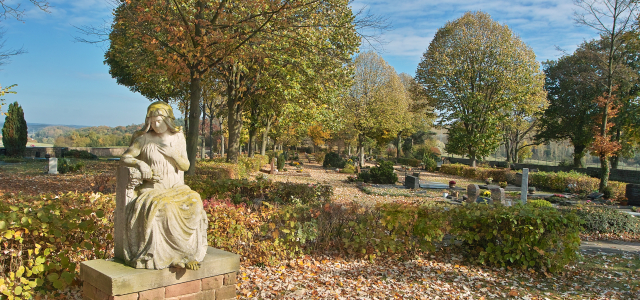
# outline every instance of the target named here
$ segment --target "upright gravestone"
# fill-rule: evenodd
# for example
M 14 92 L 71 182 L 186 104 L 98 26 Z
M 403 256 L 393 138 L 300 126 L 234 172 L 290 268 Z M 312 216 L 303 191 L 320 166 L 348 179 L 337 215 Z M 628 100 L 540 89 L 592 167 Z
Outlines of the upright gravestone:
M 271 167 L 270 174 L 276 174 L 277 172 L 276 165 L 277 167 L 277 158 L 275 157 L 273 157 L 271 163 Z
M 419 189 L 419 179 L 418 177 L 410 176 L 405 176 L 405 187 L 411 189 Z
M 470 203 L 474 203 L 478 197 L 480 192 L 479 186 L 476 184 L 469 184 L 467 187 L 467 197 L 468 195 L 467 202 Z
M 48 170 L 48 174 L 58 174 L 58 169 L 57 158 L 49 158 L 48 161 L 49 168 Z
M 627 184 L 626 189 L 626 197 L 628 200 L 628 204 L 631 205 L 635 206 L 636 205 L 640 205 L 640 184 Z
M 503 188 L 493 187 L 495 188 L 490 189 L 491 195 L 491 196 L 493 203 L 500 203 L 504 205 L 506 205 L 506 199 L 505 192 Z
M 526 204 L 527 200 L 528 186 L 528 179 L 529 169 L 527 168 L 523 168 L 522 173 L 521 195 L 521 200 L 522 204 Z

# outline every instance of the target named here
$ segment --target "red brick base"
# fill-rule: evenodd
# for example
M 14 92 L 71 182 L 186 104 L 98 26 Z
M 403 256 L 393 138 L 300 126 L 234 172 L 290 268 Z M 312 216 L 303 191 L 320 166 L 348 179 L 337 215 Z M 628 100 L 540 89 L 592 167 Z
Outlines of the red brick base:
M 236 283 L 236 272 L 225 274 L 182 283 L 140 292 L 116 296 L 108 295 L 87 282 L 84 282 L 83 289 L 83 298 L 86 300 L 212 300 L 235 299 L 236 295 L 235 285 Z

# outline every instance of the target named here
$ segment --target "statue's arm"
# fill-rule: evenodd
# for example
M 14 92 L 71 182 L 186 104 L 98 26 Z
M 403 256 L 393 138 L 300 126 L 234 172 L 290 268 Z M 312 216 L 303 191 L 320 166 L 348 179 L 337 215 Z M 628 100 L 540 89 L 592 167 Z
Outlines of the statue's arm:
M 176 148 L 175 154 L 173 157 L 178 167 L 181 171 L 186 171 L 188 170 L 190 166 L 190 162 L 189 162 L 186 150 L 186 141 L 182 132 L 178 132 L 177 134 L 179 134 L 178 138 L 178 142 Z
M 139 156 L 142 148 L 142 137 L 137 137 L 134 141 L 130 147 L 126 150 L 122 156 L 121 160 L 121 164 L 126 166 L 138 168 L 140 170 L 143 179 L 149 179 L 153 176 L 151 169 L 147 163 L 141 160 L 134 158 Z

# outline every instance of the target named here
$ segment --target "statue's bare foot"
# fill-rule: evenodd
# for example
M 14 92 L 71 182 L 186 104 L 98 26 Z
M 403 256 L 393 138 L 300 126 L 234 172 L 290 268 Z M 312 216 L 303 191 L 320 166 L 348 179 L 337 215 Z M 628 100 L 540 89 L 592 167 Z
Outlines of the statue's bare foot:
M 187 263 L 185 267 L 186 267 L 186 269 L 194 270 L 198 270 L 200 268 L 200 264 L 196 261 L 191 261 Z

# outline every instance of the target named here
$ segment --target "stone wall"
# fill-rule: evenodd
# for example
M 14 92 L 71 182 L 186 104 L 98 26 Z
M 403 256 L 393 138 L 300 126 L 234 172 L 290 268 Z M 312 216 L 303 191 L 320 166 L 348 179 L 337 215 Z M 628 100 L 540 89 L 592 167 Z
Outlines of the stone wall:
M 56 157 L 58 158 L 63 157 L 63 153 L 66 151 L 73 150 L 86 151 L 95 155 L 99 157 L 117 157 L 121 156 L 127 148 L 125 147 L 112 147 L 114 148 L 103 147 L 97 148 L 99 147 L 27 147 L 25 151 L 24 157 L 31 158 L 44 158 L 47 153 L 52 157 Z M 4 148 L 0 148 L 0 154 L 4 153 L 3 152 Z

